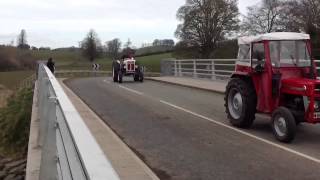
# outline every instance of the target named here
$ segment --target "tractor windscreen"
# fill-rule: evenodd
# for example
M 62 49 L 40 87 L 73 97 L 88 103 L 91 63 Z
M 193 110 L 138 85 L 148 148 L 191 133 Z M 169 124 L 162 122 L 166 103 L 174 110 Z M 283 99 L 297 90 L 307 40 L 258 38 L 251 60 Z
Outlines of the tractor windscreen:
M 311 60 L 306 41 L 298 40 L 300 41 L 270 41 L 269 45 L 270 49 L 270 56 L 272 64 L 275 67 L 306 67 L 311 66 Z
M 238 60 L 243 62 L 247 62 L 250 63 L 250 45 L 248 44 L 241 44 L 240 46 L 239 44 Z

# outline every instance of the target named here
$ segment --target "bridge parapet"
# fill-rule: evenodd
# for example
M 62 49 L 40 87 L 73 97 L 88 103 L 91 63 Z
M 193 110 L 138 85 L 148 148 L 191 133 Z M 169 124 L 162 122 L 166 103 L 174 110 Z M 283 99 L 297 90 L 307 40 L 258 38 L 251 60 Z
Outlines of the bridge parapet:
M 77 111 L 65 93 L 57 80 L 48 68 L 44 64 L 40 64 L 38 72 L 37 89 L 35 93 L 37 93 L 37 100 L 38 116 L 40 121 L 39 130 L 37 138 L 37 144 L 41 150 L 41 156 L 39 174 L 39 179 L 65 179 L 84 180 L 88 179 L 101 180 L 118 180 L 119 177 L 113 168 L 111 164 L 99 146 Z M 28 178 L 28 171 L 27 173 L 27 180 Z
M 234 72 L 235 68 L 236 59 L 180 59 L 178 60 L 174 59 L 172 60 L 162 60 L 161 65 L 161 75 L 164 76 L 188 77 L 197 78 L 203 78 L 217 80 L 224 80 L 229 79 L 232 73 Z M 317 66 L 318 78 L 319 80 L 320 68 L 320 60 L 314 60 Z
M 234 71 L 236 59 L 183 59 L 179 60 L 164 60 L 161 64 L 161 75 L 170 76 L 185 77 L 200 78 L 204 78 L 216 80 L 221 80 L 228 79 L 230 76 Z

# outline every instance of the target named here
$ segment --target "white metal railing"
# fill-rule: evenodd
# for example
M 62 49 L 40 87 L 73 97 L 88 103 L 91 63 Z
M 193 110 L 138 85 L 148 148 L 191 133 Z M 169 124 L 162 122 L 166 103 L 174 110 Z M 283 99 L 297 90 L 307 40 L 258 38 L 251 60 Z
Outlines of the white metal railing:
M 80 180 L 84 180 L 88 179 L 93 180 L 118 180 L 119 177 L 99 146 L 77 111 L 70 101 L 57 80 L 47 67 L 43 64 L 40 64 L 38 74 L 38 101 L 40 124 L 38 143 L 42 150 L 41 157 L 40 174 L 38 179 Z
M 225 79 L 230 77 L 230 76 L 234 71 L 235 64 L 236 60 L 234 59 L 194 59 L 190 60 L 169 60 L 172 61 L 172 73 L 176 76 L 188 76 L 196 78 L 202 78 L 221 79 Z
M 57 70 L 59 71 L 55 71 L 55 76 L 60 78 L 73 77 L 94 77 L 111 76 L 112 74 L 112 72 L 110 71 L 104 71 L 98 70 L 100 71 L 86 70 Z M 161 73 L 151 72 L 144 72 L 145 76 L 159 76 L 160 74 Z
M 232 73 L 234 72 L 236 59 L 190 59 L 188 60 L 168 60 L 173 63 L 171 63 L 171 74 L 182 77 L 183 76 L 187 76 L 197 78 L 210 78 L 215 80 L 218 79 L 225 79 L 229 78 Z M 320 60 L 314 60 L 317 64 L 317 70 L 320 71 Z

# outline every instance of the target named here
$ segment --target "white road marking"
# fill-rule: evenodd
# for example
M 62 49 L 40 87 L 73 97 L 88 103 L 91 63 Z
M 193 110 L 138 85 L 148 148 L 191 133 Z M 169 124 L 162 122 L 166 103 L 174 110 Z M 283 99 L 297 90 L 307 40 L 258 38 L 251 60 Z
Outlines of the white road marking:
M 111 83 L 111 82 L 105 79 L 105 80 L 102 81 L 109 84 Z
M 300 152 L 294 150 L 268 140 L 262 138 L 246 132 L 237 128 L 231 126 L 215 120 L 205 116 L 199 114 L 186 109 L 170 103 L 162 100 L 159 101 L 164 104 L 165 104 L 174 108 L 188 113 L 200 118 L 207 120 L 216 124 L 227 128 L 233 130 L 237 132 L 255 139 L 261 141 L 265 143 L 281 149 L 289 152 L 294 154 L 312 161 L 316 163 L 320 163 L 320 159 L 316 158 Z
M 129 88 L 125 87 L 121 85 L 119 85 L 119 87 L 131 92 L 135 93 L 139 95 L 143 95 L 143 93 Z

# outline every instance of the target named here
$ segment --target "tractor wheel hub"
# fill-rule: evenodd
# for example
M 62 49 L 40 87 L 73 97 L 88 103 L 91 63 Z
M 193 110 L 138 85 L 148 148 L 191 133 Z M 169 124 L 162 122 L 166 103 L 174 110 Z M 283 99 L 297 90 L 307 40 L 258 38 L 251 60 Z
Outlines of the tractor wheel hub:
M 283 117 L 280 116 L 276 118 L 274 122 L 275 129 L 277 134 L 280 136 L 284 136 L 286 134 L 287 128 L 285 120 Z
M 229 97 L 228 98 L 228 103 L 229 111 L 232 117 L 236 119 L 239 119 L 242 113 L 242 111 L 243 103 L 241 93 L 236 90 L 232 90 Z

